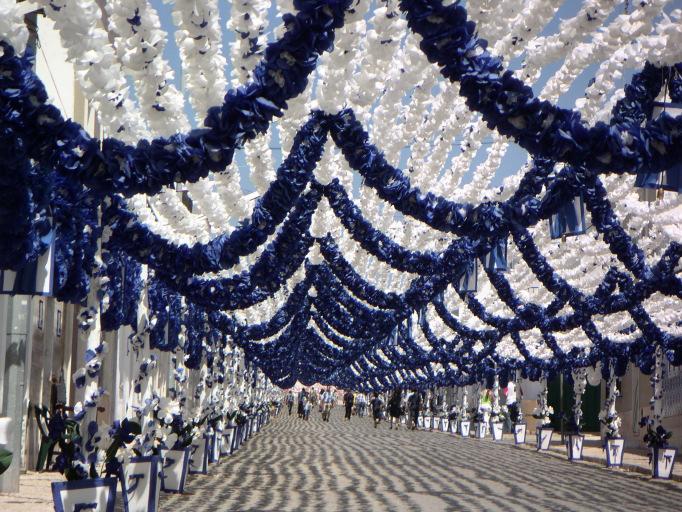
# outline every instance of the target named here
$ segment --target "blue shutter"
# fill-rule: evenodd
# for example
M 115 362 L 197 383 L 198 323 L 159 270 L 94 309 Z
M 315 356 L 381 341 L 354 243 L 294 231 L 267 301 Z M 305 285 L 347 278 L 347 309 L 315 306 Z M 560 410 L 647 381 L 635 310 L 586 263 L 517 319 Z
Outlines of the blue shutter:
M 575 196 L 573 200 L 562 205 L 556 213 L 552 215 L 549 221 L 550 235 L 551 239 L 557 239 L 566 236 L 572 236 L 582 234 L 587 230 L 587 226 L 584 203 L 582 195 Z
M 14 295 L 30 295 L 51 296 L 53 293 L 54 247 L 55 236 L 54 231 L 50 231 L 49 233 L 42 237 L 42 241 L 46 244 L 47 248 L 43 254 L 35 261 L 29 263 L 17 271 L 12 271 L 6 270 L 0 271 L 0 281 L 2 288 L 0 293 Z
M 649 189 L 666 190 L 680 193 L 682 190 L 682 162 L 678 162 L 669 169 L 661 172 L 652 172 L 642 171 L 636 174 L 635 187 Z M 653 117 L 656 118 L 663 112 L 673 117 L 682 115 L 682 103 L 676 102 L 655 102 L 655 107 Z
M 470 261 L 464 273 L 460 278 L 458 282 L 457 290 L 462 293 L 467 292 L 477 292 L 477 286 L 478 260 L 474 259 L 475 260 Z
M 484 256 L 483 263 L 485 269 L 490 270 L 496 270 L 505 271 L 508 269 L 507 258 L 507 238 L 499 239 L 493 243 L 490 251 Z

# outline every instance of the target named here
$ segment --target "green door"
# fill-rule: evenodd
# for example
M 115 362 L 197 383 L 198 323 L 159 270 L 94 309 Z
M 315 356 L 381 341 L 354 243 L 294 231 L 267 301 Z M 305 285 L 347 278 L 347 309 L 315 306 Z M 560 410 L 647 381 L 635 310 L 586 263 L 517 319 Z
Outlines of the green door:
M 562 382 L 562 376 L 559 376 L 548 382 L 548 404 L 553 407 L 554 411 L 552 418 L 552 427 L 560 431 L 562 426 L 561 423 L 562 415 L 569 419 L 572 414 L 572 408 L 574 403 L 574 399 L 572 385 L 565 381 Z M 600 432 L 600 427 L 598 416 L 600 410 L 601 390 L 601 383 L 597 386 L 586 385 L 586 393 L 582 396 L 583 426 L 583 432 Z

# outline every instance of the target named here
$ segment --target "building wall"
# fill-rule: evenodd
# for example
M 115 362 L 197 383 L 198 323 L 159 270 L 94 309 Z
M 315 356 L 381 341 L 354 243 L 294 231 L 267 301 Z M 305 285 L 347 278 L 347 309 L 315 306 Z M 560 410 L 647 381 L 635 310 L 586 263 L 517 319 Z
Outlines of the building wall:
M 616 408 L 622 419 L 622 426 L 621 433 L 625 439 L 627 446 L 641 448 L 645 447 L 642 439 L 645 432 L 638 426 L 641 418 L 650 414 L 649 400 L 653 394 L 649 376 L 643 374 L 631 364 L 621 381 L 621 394 L 616 403 Z M 662 423 L 665 428 L 674 432 L 673 436 L 670 440 L 671 445 L 682 449 L 682 415 L 680 411 L 682 407 L 682 368 L 667 368 L 663 380 L 664 405 Z

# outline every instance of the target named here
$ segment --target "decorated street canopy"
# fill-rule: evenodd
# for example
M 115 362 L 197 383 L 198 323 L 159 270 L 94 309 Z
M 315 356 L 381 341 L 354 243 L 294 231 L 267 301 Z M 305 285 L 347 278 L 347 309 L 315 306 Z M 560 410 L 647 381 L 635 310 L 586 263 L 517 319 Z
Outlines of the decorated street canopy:
M 174 35 L 165 33 L 154 4 L 143 0 L 106 1 L 107 28 L 94 0 L 38 0 L 60 34 L 81 86 L 109 137 L 99 141 L 61 113 L 34 72 L 34 53 L 14 3 L 0 7 L 0 166 L 0 269 L 20 272 L 50 250 L 54 255 L 54 295 L 63 301 L 85 303 L 94 277 L 101 281 L 102 328 L 110 330 L 136 322 L 141 290 L 147 288 L 150 345 L 161 350 L 184 349 L 189 368 L 197 368 L 226 339 L 242 348 L 247 358 L 281 388 L 316 382 L 363 390 L 462 384 L 509 377 L 517 369 L 532 380 L 602 362 L 603 371 L 622 375 L 629 361 L 650 374 L 658 348 L 674 364 L 682 364 L 682 202 L 682 120 L 674 106 L 682 103 L 682 12 L 663 0 L 569 2 L 570 16 L 548 29 L 564 1 L 326 0 L 233 2 L 227 27 L 238 36 L 224 47 L 218 0 L 173 2 Z M 169 37 L 175 38 L 182 67 L 182 91 L 176 86 L 164 51 Z M 659 190 L 657 200 L 640 201 L 641 186 Z M 528 160 L 517 169 L 509 163 L 524 149 Z

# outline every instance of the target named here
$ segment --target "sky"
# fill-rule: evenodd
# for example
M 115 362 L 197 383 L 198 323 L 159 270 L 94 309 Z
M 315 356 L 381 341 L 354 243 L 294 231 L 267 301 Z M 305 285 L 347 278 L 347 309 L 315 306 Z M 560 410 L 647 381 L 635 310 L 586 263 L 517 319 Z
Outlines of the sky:
M 182 90 L 182 77 L 179 53 L 173 36 L 174 28 L 171 15 L 172 5 L 161 0 L 150 0 L 158 12 L 162 22 L 162 26 L 169 35 L 164 55 L 175 70 L 175 85 Z M 511 144 L 492 183 L 493 187 L 501 186 L 503 178 L 516 172 L 527 160 L 527 153 L 515 144 Z M 559 99 L 558 105 L 562 107 L 573 108 L 575 102 L 584 92 L 597 70 L 597 66 L 593 65 L 587 68 L 574 82 L 569 91 Z M 583 2 L 566 0 L 540 35 L 550 35 L 556 33 L 561 21 L 575 16 Z M 234 39 L 234 33 L 225 26 L 230 17 L 230 1 L 219 1 L 222 32 L 223 34 L 223 51 L 228 60 L 226 73 L 229 77 L 231 66 L 229 60 L 229 45 Z M 533 87 L 536 94 L 540 91 L 546 82 L 561 66 L 561 61 L 546 66 L 540 78 Z M 485 160 L 486 150 L 489 146 L 485 141 L 473 161 L 469 171 L 464 177 L 462 184 L 467 184 L 471 179 L 475 168 Z M 236 160 L 240 168 L 242 185 L 246 193 L 253 191 L 253 187 L 250 182 L 245 162 L 242 155 L 238 154 Z M 276 18 L 276 11 L 274 3 L 271 9 L 268 29 L 270 38 L 273 38 L 272 29 L 280 24 L 280 20 Z M 454 140 L 446 167 L 453 156 L 459 153 L 459 140 Z M 682 0 L 674 0 L 667 6 L 666 11 L 682 7 Z M 622 4 L 606 19 L 607 24 L 616 16 L 624 11 Z M 194 115 L 188 101 L 184 101 L 188 118 L 194 120 Z M 515 69 L 520 67 L 522 59 L 517 57 L 510 64 L 510 68 Z M 273 157 L 277 166 L 282 159 L 277 149 L 273 149 Z M 404 168 L 407 160 L 407 152 L 403 153 L 400 167 Z M 623 83 L 631 77 L 632 73 L 624 73 Z M 271 145 L 275 148 L 279 145 L 275 142 Z

